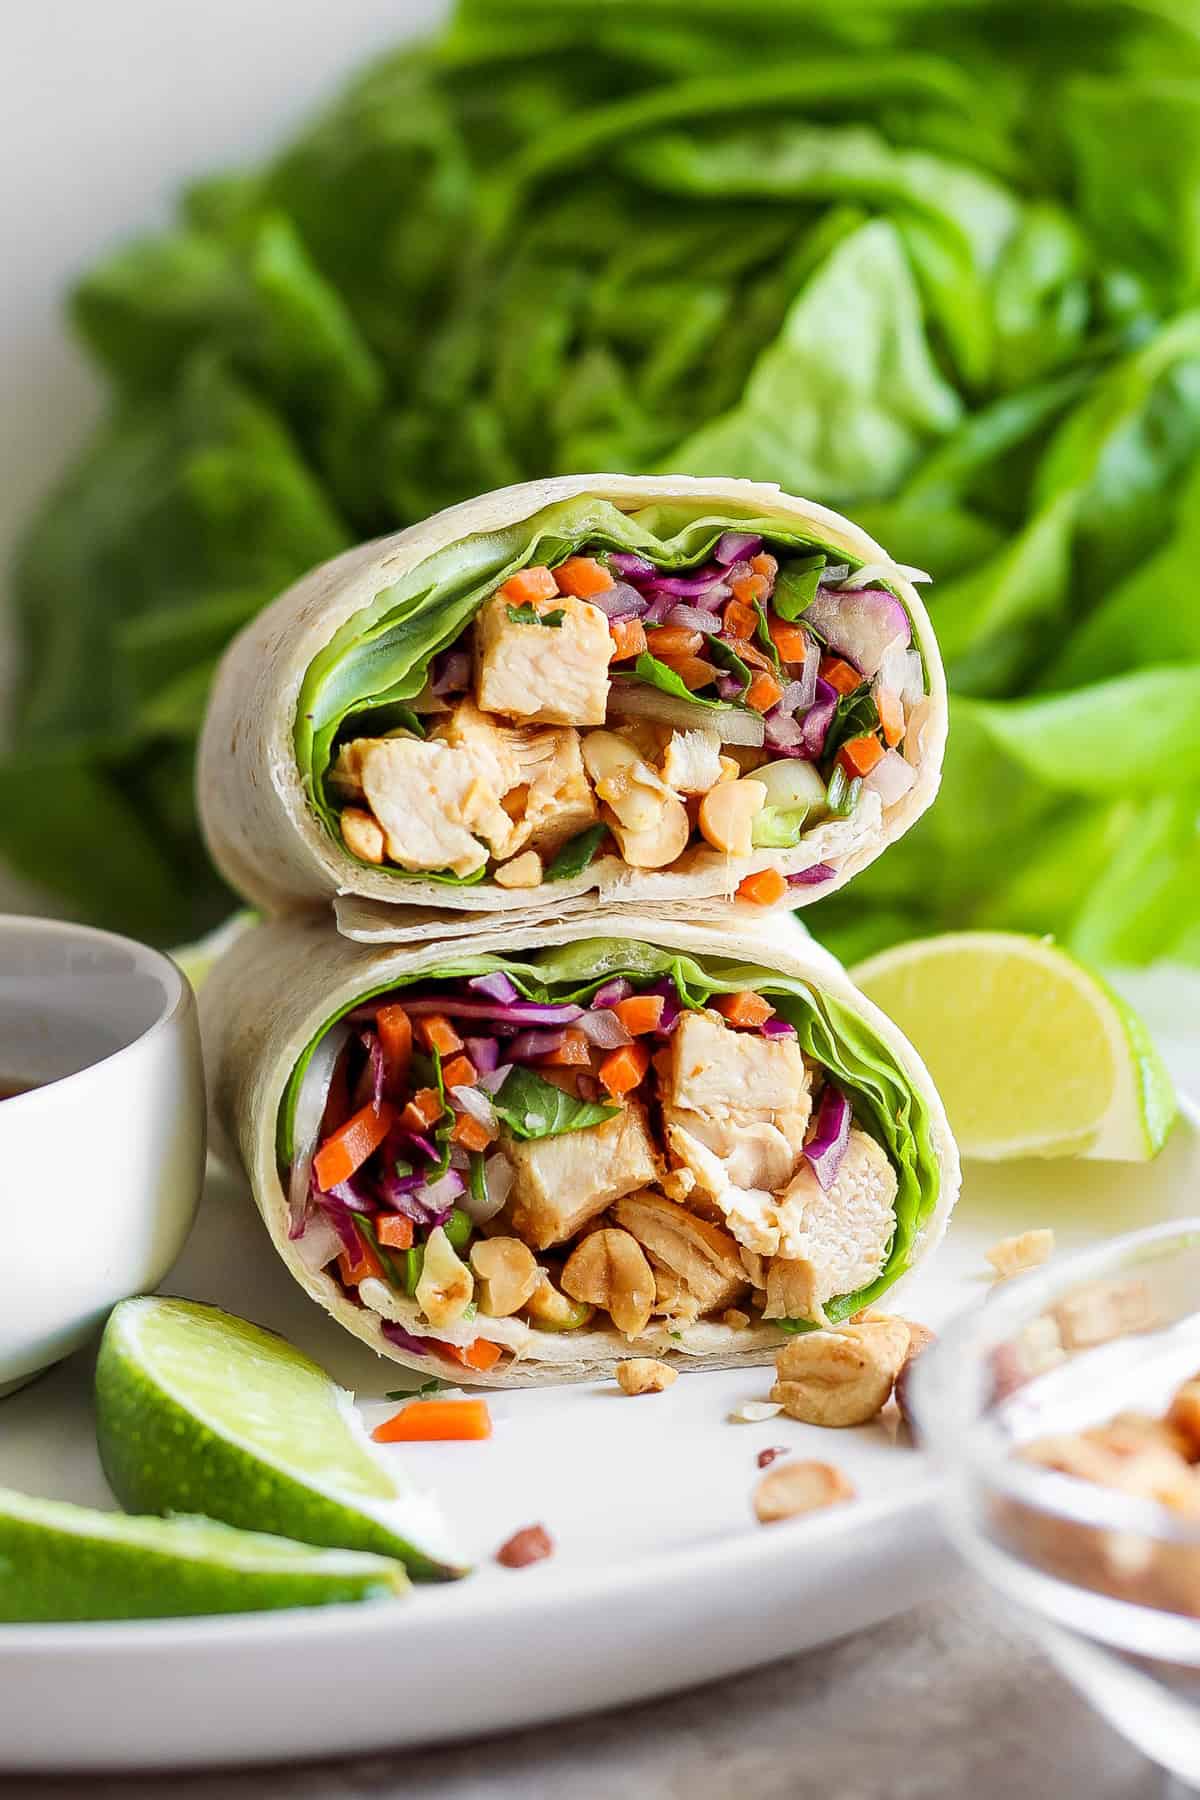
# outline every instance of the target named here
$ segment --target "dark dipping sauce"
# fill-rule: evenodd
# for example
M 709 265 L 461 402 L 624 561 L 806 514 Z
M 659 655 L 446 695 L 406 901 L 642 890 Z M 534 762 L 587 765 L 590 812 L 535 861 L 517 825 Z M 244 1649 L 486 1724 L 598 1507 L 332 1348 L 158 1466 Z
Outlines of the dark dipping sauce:
M 16 1097 L 30 1091 L 43 1084 L 36 1081 L 17 1079 L 0 1075 L 0 1101 Z

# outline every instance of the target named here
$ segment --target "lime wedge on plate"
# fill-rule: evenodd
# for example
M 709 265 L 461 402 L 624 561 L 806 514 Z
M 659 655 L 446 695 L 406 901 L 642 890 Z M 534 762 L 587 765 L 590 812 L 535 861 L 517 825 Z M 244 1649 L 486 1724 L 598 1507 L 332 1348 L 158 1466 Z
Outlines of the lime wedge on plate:
M 967 932 L 914 941 L 883 952 L 850 970 L 851 979 L 911 1038 L 938 1086 L 963 1156 L 981 1159 L 1074 1156 L 1121 1161 L 1147 1161 L 1161 1149 L 1176 1115 L 1172 1082 L 1139 1017 L 1094 973 L 1047 940 L 1006 933 Z
M 199 1519 L 133 1518 L 0 1489 L 0 1621 L 20 1623 L 169 1617 L 253 1611 L 392 1597 L 407 1589 L 406 1573 L 396 1561 L 364 1553 L 324 1550 Z
M 351 1395 L 335 1385 L 318 1365 L 275 1334 L 195 1301 L 151 1297 L 126 1300 L 114 1309 L 105 1328 L 96 1369 L 97 1434 L 102 1464 L 115 1496 L 131 1512 L 201 1514 L 250 1531 L 265 1531 L 311 1544 L 366 1551 L 401 1559 L 414 1577 L 442 1580 L 466 1571 L 449 1543 L 437 1506 L 429 1497 L 404 1487 L 373 1447 L 354 1409 Z

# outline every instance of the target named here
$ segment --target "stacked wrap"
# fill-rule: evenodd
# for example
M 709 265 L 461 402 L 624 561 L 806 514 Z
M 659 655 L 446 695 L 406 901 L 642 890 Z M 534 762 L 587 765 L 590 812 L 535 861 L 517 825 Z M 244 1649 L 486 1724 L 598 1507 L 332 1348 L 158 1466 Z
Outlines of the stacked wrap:
M 928 616 L 912 584 L 867 535 L 836 513 L 757 482 L 677 477 L 569 476 L 514 486 L 461 504 L 403 532 L 357 547 L 308 574 L 254 620 L 226 651 L 215 685 L 198 755 L 199 809 L 211 853 L 231 886 L 267 910 L 332 902 L 366 934 L 413 942 L 488 931 L 485 915 L 543 912 L 550 918 L 595 915 L 615 906 L 673 906 L 718 916 L 744 876 L 767 867 L 793 874 L 815 868 L 820 878 L 790 887 L 778 905 L 789 911 L 835 891 L 912 825 L 933 800 L 940 777 L 947 722 L 946 681 Z M 353 653 L 358 694 L 370 686 L 371 660 L 363 651 L 380 647 L 380 683 L 388 694 L 413 697 L 431 657 L 463 630 L 502 574 L 554 542 L 560 555 L 587 539 L 588 500 L 638 514 L 655 537 L 685 542 L 704 517 L 747 530 L 773 525 L 796 543 L 871 569 L 904 606 L 923 667 L 928 702 L 911 787 L 890 805 L 866 793 L 851 818 L 829 818 L 792 850 L 761 849 L 742 857 L 690 850 L 673 867 L 642 869 L 602 852 L 583 871 L 532 890 L 507 890 L 490 878 L 466 884 L 370 866 L 349 853 L 322 807 L 322 728 L 336 712 L 340 674 L 330 681 L 329 666 Z M 379 636 L 385 613 L 400 621 L 391 638 L 414 641 L 413 668 Z M 386 929 L 371 925 L 372 904 L 386 905 Z M 647 534 L 631 524 L 623 542 L 635 548 Z
M 936 1246 L 958 1193 L 958 1160 L 940 1101 L 916 1052 L 788 915 L 846 883 L 917 819 L 937 792 L 948 720 L 944 676 L 927 615 L 905 572 L 848 520 L 759 483 L 674 477 L 570 476 L 500 490 L 337 558 L 296 583 L 239 636 L 222 662 L 202 738 L 198 774 L 200 811 L 214 858 L 230 883 L 271 917 L 239 938 L 208 978 L 201 996 L 216 1141 L 241 1160 L 275 1250 L 314 1302 L 379 1353 L 429 1374 L 463 1380 L 503 1386 L 593 1377 L 632 1351 L 695 1367 L 766 1362 L 788 1332 L 838 1320 L 897 1288 Z M 865 717 L 904 779 L 856 794 L 849 809 L 798 810 L 795 835 L 736 855 L 694 842 L 668 866 L 633 866 L 606 803 L 588 859 L 566 877 L 514 888 L 494 879 L 499 862 L 461 874 L 400 867 L 354 853 L 330 791 L 355 737 L 427 745 L 441 735 L 408 709 L 439 691 L 438 661 L 476 643 L 475 690 L 461 710 L 480 707 L 481 608 L 506 598 L 512 573 L 580 563 L 657 561 L 651 576 L 694 575 L 700 559 L 764 541 L 781 556 L 845 566 L 837 584 L 876 588 L 875 602 L 906 631 L 898 650 L 910 684 L 897 737 L 888 731 L 877 678 Z M 296 1138 L 298 1095 L 340 1032 L 341 1109 L 382 1104 L 381 1027 L 371 1008 L 390 1003 L 410 1034 L 404 991 L 418 983 L 427 1017 L 441 992 L 459 1000 L 480 971 L 511 971 L 521 991 L 598 1007 L 602 978 L 637 994 L 651 978 L 752 1071 L 745 1033 L 726 1028 L 725 1001 L 763 998 L 772 1036 L 788 1038 L 798 1109 L 787 1128 L 747 1074 L 728 1119 L 700 1125 L 779 1146 L 790 1128 L 788 1179 L 805 1183 L 837 1263 L 840 1203 L 852 1237 L 860 1195 L 840 1199 L 835 1177 L 853 1108 L 852 1149 L 875 1186 L 875 1251 L 845 1292 L 828 1284 L 793 1315 L 770 1298 L 772 1257 L 800 1269 L 799 1200 L 788 1228 L 768 1231 L 737 1206 L 773 1208 L 785 1187 L 715 1198 L 745 1143 L 713 1175 L 703 1142 L 681 1176 L 668 1091 L 669 1037 L 632 1041 L 640 1088 L 616 1090 L 601 1083 L 598 1052 L 570 1103 L 641 1118 L 653 1142 L 638 1192 L 541 1241 L 516 1184 L 503 1212 L 481 1213 L 472 1242 L 513 1232 L 544 1259 L 537 1279 L 571 1292 L 567 1260 L 586 1237 L 649 1202 L 694 1219 L 745 1263 L 737 1304 L 671 1312 L 686 1283 L 643 1234 L 658 1302 L 652 1317 L 619 1331 L 599 1301 L 579 1327 L 539 1329 L 535 1307 L 434 1318 L 381 1243 L 403 1241 L 403 1212 L 422 1177 L 405 1158 L 439 1154 L 442 1187 L 453 1137 L 460 1172 L 469 1160 L 452 1122 L 444 1058 L 431 1061 L 445 1108 L 439 1136 L 388 1107 L 393 1136 L 375 1140 L 360 1177 L 317 1179 L 337 1108 L 322 1088 L 303 1143 Z M 770 574 L 758 641 L 786 685 Z M 579 600 L 507 607 L 515 626 L 555 625 Z M 832 1163 L 821 1168 L 821 1095 L 844 1109 Z M 849 681 L 871 681 L 876 668 L 818 631 L 823 675 L 837 650 L 850 656 Z M 702 790 L 681 784 L 674 805 L 695 833 Z M 743 882 L 770 873 L 767 904 L 745 904 Z M 431 1219 L 417 1231 L 416 1269 L 443 1227 Z M 723 781 L 740 781 L 751 764 L 722 756 Z M 492 1129 L 491 1148 L 517 1156 L 511 1131 Z M 530 1063 L 501 1034 L 499 1056 Z

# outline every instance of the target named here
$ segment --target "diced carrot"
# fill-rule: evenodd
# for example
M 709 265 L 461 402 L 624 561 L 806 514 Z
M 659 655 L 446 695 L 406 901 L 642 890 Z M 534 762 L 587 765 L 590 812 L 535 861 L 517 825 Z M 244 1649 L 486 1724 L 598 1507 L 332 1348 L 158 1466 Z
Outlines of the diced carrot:
M 437 1398 L 410 1402 L 372 1431 L 373 1440 L 384 1443 L 403 1442 L 480 1440 L 491 1436 L 492 1426 L 486 1403 L 481 1399 L 443 1400 Z M 439 1351 L 446 1352 L 451 1346 L 438 1345 Z
M 738 600 L 732 600 L 727 604 L 723 617 L 724 631 L 734 638 L 748 640 L 753 636 L 757 623 L 757 616 L 751 607 Z
M 436 1089 L 424 1088 L 416 1091 L 400 1114 L 400 1123 L 405 1130 L 421 1133 L 438 1120 L 443 1109 L 441 1099 Z
M 752 990 L 740 990 L 735 992 L 718 996 L 712 1002 L 713 1007 L 732 1025 L 745 1028 L 758 1028 L 774 1014 L 775 1009 L 764 997 Z
M 875 702 L 886 743 L 889 748 L 895 748 L 903 738 L 906 724 L 902 701 L 895 691 L 877 686 L 874 694 Z
M 736 891 L 739 898 L 753 904 L 768 906 L 776 905 L 788 892 L 788 885 L 784 877 L 775 869 L 765 869 L 744 877 Z
M 447 1089 L 458 1086 L 473 1086 L 478 1079 L 478 1072 L 468 1056 L 461 1054 L 455 1056 L 443 1065 L 443 1081 Z
M 395 1249 L 408 1249 L 412 1247 L 414 1240 L 413 1222 L 402 1214 L 379 1214 L 375 1221 L 375 1230 L 379 1243 L 385 1247 Z
M 494 1366 L 502 1354 L 501 1347 L 489 1340 L 477 1337 L 469 1346 L 463 1347 L 446 1343 L 442 1345 L 443 1352 L 465 1367 L 484 1372 Z
M 643 1079 L 649 1066 L 650 1050 L 646 1043 L 637 1042 L 612 1051 L 601 1062 L 599 1070 L 599 1080 L 607 1092 L 614 1097 L 620 1097 L 632 1091 Z
M 774 582 L 778 572 L 778 561 L 772 554 L 761 552 L 750 558 L 750 567 L 753 572 L 766 580 L 769 587 L 773 587 Z
M 615 581 L 608 569 L 596 559 L 582 556 L 572 556 L 554 568 L 553 575 L 560 593 L 586 599 L 613 586 Z
M 402 1006 L 393 1004 L 381 1007 L 376 1016 L 376 1025 L 384 1058 L 386 1091 L 395 1099 L 400 1098 L 407 1084 L 412 1048 L 412 1027 L 410 1018 Z
M 734 579 L 730 584 L 734 597 L 746 607 L 752 607 L 755 602 L 761 602 L 767 598 L 769 585 L 765 577 L 758 573 L 751 573 Z
M 648 646 L 652 654 L 661 658 L 676 656 L 693 656 L 701 649 L 704 639 L 701 633 L 685 627 L 668 625 L 653 629 L 648 638 Z
M 843 660 L 831 655 L 823 655 L 819 667 L 819 676 L 834 687 L 839 694 L 846 695 L 854 691 L 862 685 L 863 678 L 857 670 Z
M 352 1257 L 346 1249 L 339 1253 L 338 1264 L 343 1283 L 347 1286 L 357 1286 L 363 1281 L 370 1278 L 381 1279 L 383 1275 L 382 1265 L 369 1244 L 360 1239 L 358 1253 Z
M 556 596 L 559 591 L 555 576 L 547 566 L 538 565 L 517 572 L 502 585 L 499 591 L 507 600 L 515 604 L 524 604 Z
M 779 700 L 783 691 L 779 682 L 771 675 L 765 672 L 758 672 L 745 693 L 745 702 L 760 713 L 767 713 Z
M 612 1009 L 630 1034 L 636 1037 L 656 1030 L 660 1022 L 665 1004 L 663 996 L 652 994 L 632 995 L 616 1003 Z
M 482 1151 L 488 1147 L 493 1140 L 494 1135 L 484 1123 L 473 1116 L 464 1112 L 458 1115 L 450 1135 L 453 1141 L 469 1151 Z
M 626 617 L 610 620 L 609 628 L 612 645 L 609 661 L 622 661 L 641 654 L 647 650 L 647 639 L 645 630 L 640 619 Z
M 567 1031 L 562 1043 L 557 1050 L 552 1051 L 539 1059 L 538 1065 L 539 1069 L 549 1066 L 556 1067 L 590 1067 L 591 1052 L 589 1042 L 583 1031 Z
M 851 778 L 867 776 L 883 757 L 885 750 L 874 735 L 864 735 L 847 741 L 838 752 L 838 761 Z
M 664 656 L 660 659 L 676 673 L 689 689 L 695 691 L 715 681 L 718 671 L 714 665 L 694 655 Z
M 349 1178 L 367 1159 L 384 1139 L 394 1120 L 394 1109 L 385 1100 L 378 1108 L 370 1103 L 355 1113 L 323 1142 L 315 1155 L 313 1165 L 318 1185 L 325 1193 Z
M 443 1057 L 452 1056 L 463 1049 L 463 1041 L 447 1017 L 439 1014 L 432 1014 L 418 1019 L 416 1029 L 425 1048 L 431 1052 L 436 1050 Z
M 805 634 L 799 626 L 786 622 L 773 613 L 768 618 L 768 632 L 782 661 L 789 663 L 803 662 L 806 656 L 807 644 Z

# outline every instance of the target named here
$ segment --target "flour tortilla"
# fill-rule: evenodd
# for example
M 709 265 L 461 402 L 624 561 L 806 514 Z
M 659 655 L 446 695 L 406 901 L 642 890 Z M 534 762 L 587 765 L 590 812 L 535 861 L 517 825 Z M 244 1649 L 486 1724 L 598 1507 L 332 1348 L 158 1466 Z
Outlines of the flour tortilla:
M 404 531 L 357 547 L 304 576 L 247 626 L 228 648 L 216 679 L 199 748 L 197 802 L 211 854 L 232 888 L 268 912 L 353 895 L 397 909 L 397 940 L 416 942 L 450 935 L 442 921 L 458 918 L 457 935 L 487 934 L 489 915 L 566 914 L 576 901 L 580 911 L 668 903 L 690 916 L 695 902 L 731 898 L 744 875 L 769 866 L 788 874 L 826 863 L 836 871 L 826 882 L 789 887 L 780 909 L 802 907 L 839 889 L 910 827 L 932 802 L 940 780 L 948 718 L 944 671 L 928 616 L 916 591 L 898 571 L 889 578 L 907 607 L 927 672 L 930 701 L 915 784 L 886 811 L 872 792 L 864 792 L 851 818 L 824 822 L 791 851 L 760 849 L 747 858 L 728 858 L 702 845 L 685 853 L 685 867 L 664 871 L 634 870 L 614 855 L 597 859 L 580 875 L 533 890 L 506 890 L 491 880 L 461 886 L 370 868 L 348 854 L 309 805 L 296 763 L 292 737 L 297 703 L 307 669 L 340 627 L 428 556 L 466 537 L 508 527 L 555 503 L 584 495 L 607 499 L 628 512 L 666 499 L 701 502 L 736 518 L 769 512 L 810 525 L 823 542 L 861 562 L 890 563 L 884 551 L 853 524 L 826 508 L 785 495 L 776 486 L 732 479 L 592 475 L 551 478 L 510 487 L 464 502 Z
M 327 917 L 296 916 L 266 923 L 245 933 L 212 971 L 200 992 L 201 1016 L 216 1144 L 231 1146 L 245 1173 L 278 1254 L 300 1286 L 340 1324 L 385 1357 L 429 1375 L 462 1382 L 462 1366 L 435 1353 L 424 1357 L 387 1341 L 376 1314 L 347 1297 L 333 1277 L 306 1269 L 288 1235 L 288 1206 L 276 1159 L 276 1120 L 292 1070 L 306 1046 L 340 1007 L 375 989 L 454 961 L 455 950 L 439 944 L 380 950 L 340 937 Z M 648 919 L 631 912 L 580 922 L 493 921 L 484 942 L 466 946 L 472 952 L 515 954 L 594 937 L 633 939 L 681 952 L 743 960 L 810 983 L 850 1006 L 872 1027 L 928 1106 L 940 1173 L 939 1204 L 914 1245 L 908 1272 L 887 1291 L 888 1306 L 944 1233 L 960 1185 L 957 1151 L 933 1083 L 919 1056 L 894 1025 L 854 989 L 836 961 L 788 918 L 758 922 L 751 931 L 735 919 L 708 926 L 671 918 Z M 619 1359 L 648 1354 L 680 1367 L 739 1367 L 769 1362 L 786 1334 L 760 1322 L 742 1330 L 702 1321 L 671 1336 L 658 1324 L 633 1344 L 612 1329 L 553 1334 L 534 1330 L 516 1319 L 477 1321 L 434 1332 L 420 1320 L 416 1301 L 376 1282 L 363 1284 L 364 1299 L 416 1335 L 465 1344 L 483 1332 L 513 1351 L 517 1360 L 489 1373 L 470 1372 L 473 1385 L 508 1387 L 577 1381 L 610 1374 Z

